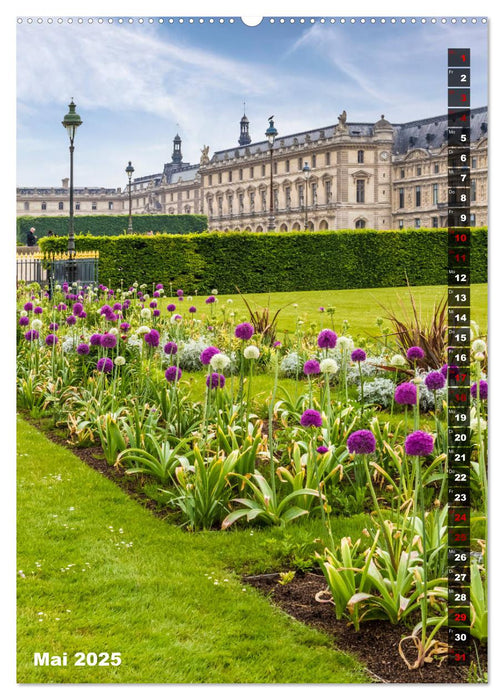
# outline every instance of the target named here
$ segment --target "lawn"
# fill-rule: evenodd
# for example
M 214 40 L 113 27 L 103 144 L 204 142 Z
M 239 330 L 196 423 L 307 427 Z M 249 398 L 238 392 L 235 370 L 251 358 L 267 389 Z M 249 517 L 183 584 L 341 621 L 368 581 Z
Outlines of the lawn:
M 344 321 L 348 321 L 349 327 L 348 333 L 354 337 L 367 334 L 380 335 L 375 319 L 387 316 L 380 304 L 399 312 L 401 301 L 409 311 L 409 292 L 406 287 L 388 288 L 316 291 L 282 292 L 244 295 L 253 308 L 269 306 L 272 312 L 284 307 L 279 316 L 279 330 L 293 331 L 299 319 L 307 324 L 315 322 L 317 331 L 321 327 L 331 327 L 331 323 L 339 334 Z M 473 284 L 471 288 L 471 318 L 480 325 L 482 332 L 486 332 L 487 324 L 487 284 Z M 435 303 L 444 297 L 447 289 L 445 286 L 421 286 L 410 288 L 419 309 L 428 317 Z M 237 321 L 249 315 L 240 295 L 221 295 L 215 310 L 216 318 L 224 312 L 235 311 Z M 198 299 L 193 297 L 192 302 L 200 312 L 205 310 L 203 297 Z M 320 307 L 327 309 L 333 306 L 334 310 L 332 317 L 319 311 Z M 177 307 L 177 312 L 189 304 L 185 301 Z M 227 304 L 227 299 L 233 299 L 233 304 Z M 177 299 L 171 299 L 177 306 Z M 164 304 L 160 304 L 160 308 L 164 308 Z
M 159 519 L 65 449 L 54 444 L 22 419 L 18 421 L 18 682 L 25 683 L 288 683 L 366 682 L 370 679 L 356 660 L 335 650 L 329 636 L 301 624 L 271 606 L 258 592 L 242 583 L 239 574 L 278 569 L 289 541 L 311 541 L 323 533 L 318 520 L 290 527 L 288 537 L 277 528 L 189 534 Z M 73 655 L 77 652 L 121 652 L 122 664 L 116 667 L 75 667 Z M 335 536 L 358 535 L 367 522 L 366 517 L 334 518 Z M 33 667 L 34 652 L 68 653 L 68 667 Z

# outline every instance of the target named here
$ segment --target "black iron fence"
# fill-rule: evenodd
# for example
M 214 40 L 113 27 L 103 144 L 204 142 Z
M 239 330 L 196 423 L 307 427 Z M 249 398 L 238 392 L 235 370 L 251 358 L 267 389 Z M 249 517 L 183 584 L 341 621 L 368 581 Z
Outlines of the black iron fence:
M 69 264 L 73 265 L 72 278 L 80 285 L 92 285 L 98 283 L 99 263 L 99 255 L 97 251 L 77 252 L 71 262 L 66 254 L 45 254 L 37 252 L 31 253 L 21 253 L 16 256 L 16 281 L 30 283 L 36 282 L 43 286 L 49 286 L 68 282 L 70 275 Z

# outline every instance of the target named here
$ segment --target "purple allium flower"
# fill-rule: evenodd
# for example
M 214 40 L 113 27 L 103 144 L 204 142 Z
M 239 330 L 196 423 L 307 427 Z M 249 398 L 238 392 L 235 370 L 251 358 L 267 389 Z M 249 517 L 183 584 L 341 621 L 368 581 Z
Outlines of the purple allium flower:
M 320 366 L 317 360 L 313 359 L 309 359 L 304 365 L 303 370 L 305 375 L 319 374 L 320 372 Z
M 32 330 L 27 331 L 24 336 L 27 341 L 31 341 L 38 340 L 39 338 L 39 332 L 36 330 L 32 329 Z
M 432 453 L 434 445 L 434 440 L 432 435 L 419 430 L 407 435 L 405 442 L 405 452 L 410 456 L 426 456 Z
M 195 306 L 191 306 L 189 309 L 189 313 L 196 313 L 197 310 Z
M 427 388 L 431 391 L 436 391 L 443 388 L 445 385 L 445 378 L 441 372 L 433 371 L 426 375 L 424 382 Z
M 144 339 L 147 344 L 152 347 L 157 347 L 159 346 L 160 334 L 156 329 L 152 329 L 149 333 L 144 334 Z
M 69 286 L 67 282 L 64 282 L 62 285 L 62 289 L 65 293 L 68 292 Z
M 425 353 L 422 348 L 421 348 L 417 346 L 411 346 L 407 351 L 406 355 L 408 360 L 413 361 L 422 359 L 425 355 Z
M 89 345 L 85 343 L 80 343 L 82 344 L 79 344 L 76 350 L 77 354 L 83 356 L 88 355 L 90 351 L 90 349 Z
M 66 320 L 67 325 L 75 325 L 76 321 L 76 317 L 73 315 L 71 315 L 67 317 Z
M 39 306 L 36 306 L 34 309 L 34 313 L 37 314 L 42 314 L 43 312 L 43 308 Z
M 322 445 L 318 447 L 317 447 L 316 451 L 320 454 L 325 454 L 330 451 L 329 450 L 327 446 Z
M 223 388 L 225 384 L 225 379 L 224 375 L 217 373 L 213 373 L 207 376 L 206 383 L 207 387 L 212 389 Z
M 113 311 L 117 311 L 122 310 L 123 307 L 121 303 L 117 302 L 113 305 L 112 309 Z
M 245 341 L 250 340 L 254 333 L 254 327 L 249 323 L 244 322 L 235 327 L 235 337 Z
M 325 308 L 323 307 L 319 307 L 319 311 L 321 312 L 325 312 Z
M 58 304 L 57 309 L 59 311 L 66 311 L 67 309 L 67 305 L 63 303 L 59 303 L 61 304 Z
M 49 330 L 52 331 L 57 331 L 59 328 L 59 324 L 55 322 L 54 322 L 49 325 Z
M 488 397 L 488 383 L 484 380 L 479 380 L 479 394 L 481 400 L 486 400 Z M 471 385 L 470 391 L 472 398 L 477 398 L 477 384 L 476 382 Z
M 161 312 L 160 311 L 159 309 L 154 309 L 153 312 L 153 317 L 156 318 L 160 317 Z
M 109 373 L 112 371 L 113 367 L 113 363 L 111 359 L 107 357 L 104 357 L 97 361 L 97 370 L 101 372 Z
M 157 290 L 164 289 L 163 284 L 161 283 L 157 283 L 155 289 Z
M 79 314 L 79 318 L 83 319 L 86 318 L 87 318 L 87 313 L 84 311 L 83 311 Z
M 117 339 L 114 334 L 108 333 L 106 333 L 102 335 L 100 339 L 100 343 L 101 347 L 108 348 L 112 348 L 116 347 L 117 343 Z
M 83 304 L 79 302 L 76 302 L 73 306 L 73 313 L 75 316 L 79 316 L 79 315 L 84 309 Z
M 58 338 L 55 334 L 50 334 L 46 336 L 45 341 L 46 345 L 51 346 L 55 346 L 58 342 Z
M 25 311 L 32 311 L 33 309 L 33 303 L 31 302 L 26 302 L 23 308 L 24 308 Z
M 209 346 L 202 352 L 200 356 L 200 360 L 203 365 L 209 365 L 211 359 L 215 354 L 221 353 L 219 349 L 213 346 Z
M 275 341 L 273 345 L 273 347 L 281 347 L 282 345 L 283 344 L 279 341 Z
M 207 304 L 210 304 L 215 303 L 216 299 L 215 296 L 211 295 L 205 300 L 206 305 Z
M 171 303 L 167 305 L 167 311 L 172 312 L 176 310 L 176 305 L 172 303 Z
M 184 297 L 179 296 L 178 299 L 179 302 L 183 302 L 184 301 Z
M 26 316 L 21 316 L 19 319 L 19 325 L 21 326 L 25 326 L 29 325 L 29 318 Z
M 171 341 L 168 341 L 164 346 L 164 350 L 165 354 L 170 355 L 174 355 L 178 352 L 178 347 L 176 343 Z
M 347 439 L 347 448 L 350 453 L 363 454 L 370 454 L 374 452 L 376 448 L 376 440 L 372 432 L 364 429 L 353 432 Z
M 120 329 L 123 331 L 128 331 L 130 328 L 130 324 L 126 322 L 124 322 L 120 324 Z
M 417 398 L 417 389 L 416 385 L 409 382 L 404 383 L 400 384 L 396 387 L 394 398 L 396 403 L 403 405 L 415 405 Z
M 102 335 L 100 334 L 92 334 L 90 338 L 90 345 L 95 346 L 99 346 L 101 345 L 101 341 Z
M 174 315 L 172 320 L 178 321 L 182 320 L 182 316 L 180 314 L 176 314 Z
M 178 289 L 176 292 L 176 296 L 179 297 L 183 297 L 184 295 L 184 293 L 182 289 Z
M 112 309 L 107 303 L 100 308 L 99 313 L 102 315 L 112 314 Z
M 151 307 L 149 308 L 155 309 L 157 306 L 157 302 L 155 301 L 151 301 L 149 305 Z
M 182 374 L 182 373 L 181 369 L 176 367 L 177 366 L 169 366 L 165 372 L 165 377 L 168 382 L 173 382 L 177 381 L 181 378 Z
M 319 333 L 317 341 L 319 348 L 324 349 L 328 348 L 333 349 L 336 347 L 337 338 L 337 334 L 333 331 L 329 329 L 324 329 Z
M 351 354 L 351 360 L 354 362 L 363 362 L 365 361 L 367 356 L 365 351 L 359 348 L 356 348 Z
M 125 310 L 129 308 L 131 304 L 131 300 L 130 299 L 126 299 L 122 305 L 122 309 Z
M 154 291 L 153 296 L 155 298 L 159 298 L 160 296 L 160 295 L 159 291 Z
M 307 409 L 301 416 L 300 420 L 300 424 L 304 427 L 322 427 L 322 418 L 319 412 L 313 409 Z
M 439 371 L 446 378 L 447 378 L 448 372 L 448 365 L 444 364 Z M 450 368 L 451 373 L 458 373 L 459 369 L 457 365 L 451 365 Z

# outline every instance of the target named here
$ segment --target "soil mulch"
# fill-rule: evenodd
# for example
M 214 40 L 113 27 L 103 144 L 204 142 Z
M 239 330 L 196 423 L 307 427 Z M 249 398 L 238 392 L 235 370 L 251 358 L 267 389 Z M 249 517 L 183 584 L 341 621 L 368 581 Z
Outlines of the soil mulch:
M 467 683 L 467 675 L 468 667 L 458 667 L 448 664 L 447 659 L 430 663 L 417 670 L 409 670 L 398 651 L 398 646 L 401 638 L 411 633 L 406 627 L 399 625 L 392 625 L 383 620 L 365 622 L 358 633 L 344 621 L 337 621 L 332 603 L 320 603 L 315 600 L 315 595 L 326 587 L 325 576 L 312 573 L 297 574 L 288 584 L 280 585 L 278 576 L 257 576 L 245 577 L 244 580 L 258 589 L 270 598 L 272 602 L 297 620 L 322 630 L 334 638 L 336 646 L 342 651 L 355 655 L 367 668 L 371 676 L 370 682 L 399 683 Z M 483 670 L 487 668 L 487 646 L 478 644 L 477 649 L 480 663 Z M 437 638 L 441 641 L 447 641 L 446 629 L 442 629 Z M 475 657 L 473 646 L 471 653 L 474 661 Z

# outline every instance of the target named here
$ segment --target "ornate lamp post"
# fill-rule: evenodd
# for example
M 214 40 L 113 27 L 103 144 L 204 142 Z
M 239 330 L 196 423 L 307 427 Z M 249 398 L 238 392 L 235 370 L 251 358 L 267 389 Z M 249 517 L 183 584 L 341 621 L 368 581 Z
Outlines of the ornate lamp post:
M 275 139 L 278 133 L 274 125 L 273 116 L 269 117 L 269 126 L 265 133 L 267 139 L 269 144 L 270 154 L 270 200 L 268 224 L 268 231 L 275 231 L 274 199 L 273 194 L 273 150 Z
M 76 130 L 82 123 L 80 116 L 75 112 L 76 106 L 72 99 L 69 105 L 69 111 L 65 116 L 62 123 L 67 130 L 70 142 L 69 151 L 70 149 L 70 187 L 69 194 L 70 198 L 69 203 L 69 223 L 67 275 L 69 284 L 76 281 L 75 241 L 74 236 L 74 226 L 73 215 L 74 211 L 73 198 L 73 163 L 74 141 Z
M 311 170 L 309 165 L 306 161 L 302 169 L 305 179 L 305 186 L 304 219 L 304 231 L 308 230 L 308 219 L 307 215 L 308 195 L 308 182 Z
M 125 170 L 128 177 L 129 185 L 128 183 L 129 205 L 129 214 L 128 227 L 127 231 L 129 234 L 133 233 L 132 218 L 132 204 L 131 185 L 131 181 L 134 169 L 130 160 Z

